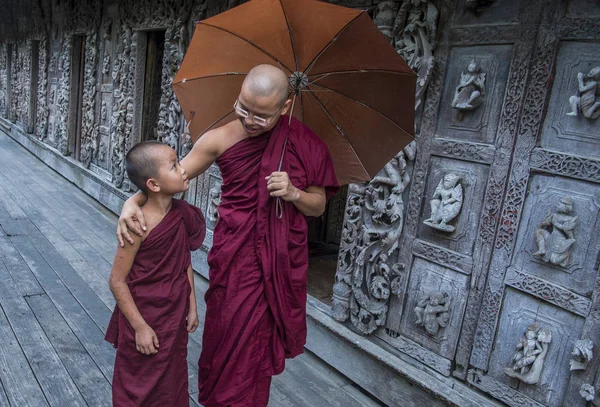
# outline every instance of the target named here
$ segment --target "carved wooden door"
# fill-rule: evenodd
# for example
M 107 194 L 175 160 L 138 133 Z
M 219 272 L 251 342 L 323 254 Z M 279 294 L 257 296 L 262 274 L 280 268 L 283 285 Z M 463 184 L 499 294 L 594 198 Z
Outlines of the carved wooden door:
M 600 77 L 600 6 L 598 2 L 571 1 L 542 4 L 527 86 L 500 218 L 486 284 L 483 291 L 483 302 L 470 361 L 469 381 L 510 405 L 586 406 L 584 395 L 590 392 L 590 385 L 597 385 L 598 360 L 590 359 L 592 342 L 597 347 L 600 337 L 598 310 L 600 306 L 598 267 L 600 248 L 600 95 L 598 88 Z
M 115 48 L 115 28 L 113 23 L 116 12 L 115 7 L 108 9 L 101 26 L 99 35 L 100 39 L 100 53 L 99 60 L 100 68 L 98 76 L 100 85 L 99 90 L 99 99 L 96 105 L 96 117 L 99 117 L 98 138 L 94 147 L 96 152 L 90 165 L 90 169 L 103 178 L 109 181 L 112 181 L 111 167 L 110 163 L 111 153 L 110 149 L 111 143 L 111 125 L 114 101 L 113 92 L 113 72 Z
M 363 333 L 377 336 L 400 352 L 442 374 L 464 380 L 512 406 L 584 406 L 586 402 L 580 395 L 583 384 L 594 385 L 599 364 L 593 358 L 584 370 L 570 370 L 571 352 L 576 348 L 575 366 L 585 365 L 589 354 L 587 338 L 600 342 L 598 259 L 600 251 L 600 96 L 600 4 L 590 1 L 511 0 L 488 2 L 460 0 L 447 7 L 433 1 L 417 6 L 404 1 L 395 19 L 409 22 L 395 39 L 398 49 L 429 87 L 418 112 L 422 113 L 414 161 L 410 150 L 400 154 L 368 185 L 350 187 L 334 294 L 334 316 L 341 321 L 348 319 Z M 438 36 L 431 38 L 436 26 L 430 23 L 437 20 Z

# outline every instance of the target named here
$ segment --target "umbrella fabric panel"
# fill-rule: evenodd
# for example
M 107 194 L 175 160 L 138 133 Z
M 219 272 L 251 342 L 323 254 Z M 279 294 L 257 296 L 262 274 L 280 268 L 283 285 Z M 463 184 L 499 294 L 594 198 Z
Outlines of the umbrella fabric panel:
M 272 2 L 282 4 L 288 24 L 292 32 L 294 49 L 298 63 L 296 71 L 304 71 L 313 60 L 317 57 L 333 38 L 350 23 L 360 15 L 365 13 L 361 11 L 321 2 L 302 0 L 272 0 Z
M 189 81 L 195 78 L 223 74 L 231 72 L 246 73 L 255 66 L 261 64 L 268 64 L 277 65 L 276 60 L 247 41 L 219 28 L 199 23 L 196 27 L 192 40 L 173 83 L 179 83 L 184 80 Z
M 362 165 L 357 156 L 356 152 L 348 140 L 342 137 L 334 120 L 323 107 L 313 94 L 303 94 L 304 114 L 306 119 L 305 124 L 326 143 L 330 152 L 339 182 L 343 184 L 354 182 L 363 182 L 370 179 L 368 172 Z
M 367 13 L 363 13 L 342 30 L 339 35 L 318 57 L 305 74 L 312 76 L 329 72 L 366 70 L 384 70 L 393 71 L 416 77 L 415 73 L 408 66 L 373 23 Z
M 309 88 L 318 96 L 328 92 L 335 92 L 357 101 L 379 112 L 393 121 L 408 133 L 413 134 L 414 128 L 414 98 L 405 96 L 415 94 L 415 81 L 413 77 L 401 74 L 384 71 L 367 71 L 332 75 L 322 78 Z
M 324 92 L 317 95 L 319 100 L 331 118 L 339 127 L 343 136 L 353 148 L 369 176 L 374 177 L 382 167 L 382 163 L 390 160 L 413 139 L 412 135 L 390 120 L 384 117 L 378 112 L 337 93 L 329 92 Z
M 289 74 L 295 70 L 295 62 L 289 29 L 283 9 L 279 0 L 253 0 L 211 18 L 202 21 L 196 26 L 207 25 L 221 28 L 232 36 L 239 36 L 253 44 L 258 48 L 262 49 L 274 56 L 274 60 L 269 63 L 276 64 L 275 60 L 280 61 L 283 69 Z M 223 52 L 220 42 L 213 45 L 218 47 L 218 52 Z M 303 4 L 303 0 L 293 0 Z

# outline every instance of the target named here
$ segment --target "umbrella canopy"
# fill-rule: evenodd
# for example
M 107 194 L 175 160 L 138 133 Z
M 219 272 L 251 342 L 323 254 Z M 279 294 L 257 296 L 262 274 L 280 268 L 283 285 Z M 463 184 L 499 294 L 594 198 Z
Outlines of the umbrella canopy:
M 211 18 L 199 22 L 181 66 L 172 84 L 187 120 L 191 119 L 190 130 L 195 139 L 211 129 L 235 119 L 233 105 L 239 94 L 242 83 L 249 70 L 260 64 L 278 65 L 288 76 L 296 98 L 292 114 L 315 132 L 328 145 L 340 184 L 370 181 L 396 153 L 413 140 L 416 76 L 376 27 L 366 12 L 312 0 L 253 0 Z

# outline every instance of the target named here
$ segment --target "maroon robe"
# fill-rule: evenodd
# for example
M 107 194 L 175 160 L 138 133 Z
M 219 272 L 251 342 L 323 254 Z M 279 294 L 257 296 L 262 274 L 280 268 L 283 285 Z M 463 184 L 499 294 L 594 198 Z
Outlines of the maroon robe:
M 283 218 L 276 217 L 275 199 L 270 198 L 265 177 L 278 170 L 288 126 L 289 117 L 283 116 L 274 129 L 262 135 L 242 140 L 230 148 L 217 160 L 223 180 L 219 219 L 214 231 L 213 245 L 208 257 L 210 284 L 205 296 L 207 308 L 204 328 L 202 353 L 199 362 L 199 402 L 207 407 L 236 406 L 262 407 L 267 405 L 271 377 L 283 371 L 286 357 L 291 358 L 303 352 L 306 339 L 306 312 L 308 253 L 306 218 L 291 203 L 283 202 Z M 295 118 L 291 124 L 282 170 L 288 172 L 292 184 L 302 190 L 310 186 L 324 186 L 329 199 L 337 190 L 337 181 L 327 147 L 316 135 Z
M 188 333 L 186 326 L 190 303 L 189 299 L 191 291 L 187 270 L 191 262 L 191 251 L 200 248 L 205 235 L 205 220 L 200 210 L 184 201 L 173 199 L 171 208 L 162 220 L 148 235 L 141 245 L 126 280 L 134 301 L 143 318 L 156 333 L 160 346 L 157 355 L 144 355 L 136 350 L 135 331 L 116 305 L 108 327 L 105 339 L 117 349 L 112 387 L 114 406 L 175 407 L 189 406 L 187 356 Z

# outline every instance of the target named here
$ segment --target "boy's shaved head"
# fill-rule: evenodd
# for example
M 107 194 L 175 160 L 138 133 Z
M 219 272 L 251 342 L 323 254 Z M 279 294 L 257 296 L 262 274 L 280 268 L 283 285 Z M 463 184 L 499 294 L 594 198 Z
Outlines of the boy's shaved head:
M 279 105 L 283 104 L 286 100 L 289 94 L 289 85 L 288 78 L 282 70 L 274 66 L 266 64 L 255 66 L 250 70 L 245 79 L 241 88 L 245 90 L 256 97 L 264 98 L 267 97 L 276 97 Z
M 135 145 L 130 149 L 125 158 L 126 164 L 126 170 L 129 178 L 141 191 L 148 192 L 146 184 L 147 180 L 151 178 L 157 178 L 160 165 L 159 150 L 170 147 L 158 141 L 144 141 Z

